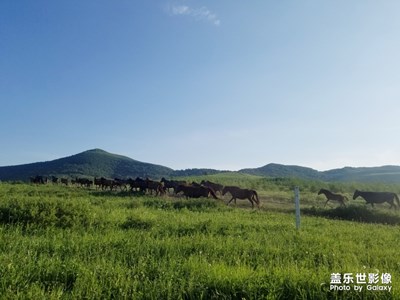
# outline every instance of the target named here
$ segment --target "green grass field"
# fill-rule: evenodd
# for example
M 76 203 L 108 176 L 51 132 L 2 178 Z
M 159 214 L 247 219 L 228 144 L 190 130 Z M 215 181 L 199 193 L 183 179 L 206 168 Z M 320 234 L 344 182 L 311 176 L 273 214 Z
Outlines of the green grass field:
M 248 202 L 242 201 L 235 207 L 226 207 L 227 198 L 217 201 L 209 199 L 188 200 L 174 197 L 133 196 L 125 192 L 117 193 L 51 185 L 43 186 L 0 183 L 0 299 L 249 299 L 400 299 L 400 256 L 399 252 L 400 230 L 400 212 L 389 211 L 386 205 L 373 209 L 366 208 L 362 201 L 356 201 L 346 209 L 337 208 L 336 203 L 323 209 L 324 198 L 315 194 L 322 183 L 288 180 L 269 180 L 257 177 L 239 178 L 221 175 L 217 179 L 224 184 L 238 183 L 258 190 L 262 200 L 262 210 L 251 210 Z M 331 273 L 353 273 L 355 282 L 356 273 L 391 274 L 391 291 L 367 291 L 368 284 L 360 284 L 362 291 L 352 291 L 330 291 Z M 302 214 L 301 230 L 297 231 L 295 226 L 292 185 L 299 185 L 301 190 Z M 331 187 L 351 196 L 352 185 L 339 184 Z M 382 188 L 396 191 L 398 186 L 386 186 Z

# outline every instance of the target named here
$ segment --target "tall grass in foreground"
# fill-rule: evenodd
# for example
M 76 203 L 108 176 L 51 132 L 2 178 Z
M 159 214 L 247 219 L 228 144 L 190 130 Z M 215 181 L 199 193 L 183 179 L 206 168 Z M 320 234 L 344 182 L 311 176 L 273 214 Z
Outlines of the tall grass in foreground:
M 227 207 L 221 202 L 205 199 L 191 200 L 145 197 L 128 197 L 62 187 L 0 184 L 0 296 L 4 299 L 83 299 L 322 299 L 400 299 L 400 265 L 398 243 L 400 236 L 399 226 L 382 225 L 336 220 L 313 216 L 303 216 L 301 232 L 295 231 L 293 215 L 277 211 L 240 209 Z M 331 292 L 329 286 L 331 273 L 341 273 L 378 272 L 392 274 L 392 291 L 355 291 Z

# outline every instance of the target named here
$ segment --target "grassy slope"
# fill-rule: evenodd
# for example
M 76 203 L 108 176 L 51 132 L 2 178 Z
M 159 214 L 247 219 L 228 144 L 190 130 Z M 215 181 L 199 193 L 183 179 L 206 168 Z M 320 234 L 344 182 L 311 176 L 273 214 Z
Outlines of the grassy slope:
M 377 225 L 307 216 L 303 216 L 301 232 L 294 230 L 294 218 L 289 209 L 281 210 L 266 203 L 262 211 L 227 207 L 221 202 L 202 199 L 189 201 L 173 198 L 134 197 L 124 194 L 111 194 L 65 187 L 0 184 L 0 295 L 5 298 L 91 298 L 151 298 L 156 299 L 203 298 L 291 299 L 362 298 L 380 299 L 400 298 L 399 288 L 400 266 L 397 242 L 400 238 L 399 226 Z M 329 292 L 330 274 L 334 272 L 378 272 L 390 272 L 393 279 L 393 292 L 351 292 Z M 284 185 L 267 183 L 260 178 L 249 177 L 241 183 L 256 186 L 267 185 L 282 197 L 282 203 L 290 201 L 290 187 L 285 190 Z M 219 180 L 237 180 L 229 175 Z M 266 189 L 263 197 L 270 195 Z

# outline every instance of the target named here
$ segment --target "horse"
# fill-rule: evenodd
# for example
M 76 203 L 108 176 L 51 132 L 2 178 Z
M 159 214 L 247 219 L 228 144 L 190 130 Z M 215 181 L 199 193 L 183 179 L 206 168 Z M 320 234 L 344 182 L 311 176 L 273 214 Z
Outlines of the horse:
M 101 189 L 99 188 L 103 189 L 103 186 L 102 181 L 103 177 L 101 178 L 96 178 L 95 176 L 94 180 L 94 184 L 97 190 L 97 188 Z
M 67 185 L 68 187 L 68 179 L 66 178 L 61 178 L 60 180 L 61 184 Z
M 128 181 L 123 179 L 118 178 L 114 178 L 113 183 L 113 187 L 117 188 L 118 187 L 119 187 L 121 191 L 123 190 L 126 191 L 129 189 L 127 189 Z
M 86 178 L 76 178 L 75 183 L 75 184 L 79 184 L 81 187 L 85 186 L 89 188 L 92 184 L 93 186 L 93 181 Z
M 372 207 L 374 207 L 374 203 L 382 203 L 386 202 L 390 204 L 390 208 L 394 207 L 396 210 L 396 205 L 394 204 L 395 200 L 400 208 L 400 202 L 399 198 L 396 193 L 388 192 L 368 192 L 356 190 L 353 196 L 353 200 L 354 200 L 359 196 L 360 196 L 366 200 L 366 204 L 371 204 Z
M 248 199 L 252 205 L 252 208 L 254 208 L 254 204 L 255 202 L 257 206 L 259 209 L 260 205 L 260 204 L 257 192 L 255 190 L 245 189 L 240 188 L 236 186 L 225 186 L 222 191 L 222 196 L 229 192 L 232 196 L 231 200 L 226 204 L 228 205 L 234 200 L 236 206 L 236 199 Z
M 145 180 L 139 177 L 136 177 L 136 179 L 129 178 L 127 181 L 131 188 L 131 191 L 132 193 L 135 188 L 136 192 L 138 188 L 139 190 L 139 191 L 143 193 L 146 192 L 147 186 L 147 184 Z
M 169 190 L 171 188 L 175 191 L 176 188 L 180 185 L 186 185 L 186 181 L 168 180 L 163 177 L 160 182 L 164 184 L 164 188 Z
M 186 199 L 190 198 L 194 198 L 207 197 L 211 194 L 211 195 L 214 199 L 218 199 L 218 198 L 215 193 L 211 188 L 202 186 L 179 185 L 175 190 L 175 194 L 177 194 L 181 192 L 185 195 Z
M 30 177 L 30 182 L 36 184 L 46 184 L 48 181 L 47 177 L 42 176 L 38 175 L 34 177 Z
M 114 185 L 114 181 L 110 179 L 107 179 L 103 177 L 100 178 L 94 178 L 94 185 L 95 185 L 97 189 L 97 187 L 103 189 L 101 190 L 105 190 L 109 187 L 112 192 Z M 78 181 L 77 181 L 78 183 L 80 182 Z
M 51 176 L 51 180 L 53 184 L 54 182 L 56 185 L 59 181 L 59 178 L 55 177 L 56 176 Z
M 222 193 L 223 185 L 216 183 L 214 183 L 210 181 L 202 180 L 200 184 L 204 186 L 212 188 L 215 192 L 219 192 Z
M 334 201 L 338 201 L 341 205 L 342 206 L 346 206 L 344 201 L 349 199 L 346 196 L 339 194 L 332 193 L 331 191 L 324 189 L 320 189 L 320 192 L 319 190 L 318 195 L 323 194 L 326 196 L 327 200 L 325 203 L 324 208 L 330 200 Z
M 150 190 L 151 195 L 152 194 L 154 190 L 156 195 L 156 196 L 161 195 L 165 195 L 166 191 L 164 186 L 162 182 L 159 182 L 151 180 L 148 178 L 147 177 L 145 181 L 147 190 Z

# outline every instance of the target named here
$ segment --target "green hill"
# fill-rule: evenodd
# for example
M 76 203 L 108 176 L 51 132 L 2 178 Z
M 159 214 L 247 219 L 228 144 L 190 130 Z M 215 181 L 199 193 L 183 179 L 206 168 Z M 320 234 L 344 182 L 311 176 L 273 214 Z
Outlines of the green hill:
M 0 180 L 6 181 L 9 180 L 18 180 L 27 181 L 32 176 L 40 175 L 44 176 L 71 177 L 82 177 L 86 176 L 91 177 L 125 178 L 138 176 L 143 177 L 158 178 L 162 176 L 170 176 L 173 170 L 163 166 L 137 161 L 127 157 L 106 152 L 100 149 L 93 149 L 75 155 L 46 162 L 40 162 L 15 166 L 0 167 Z

